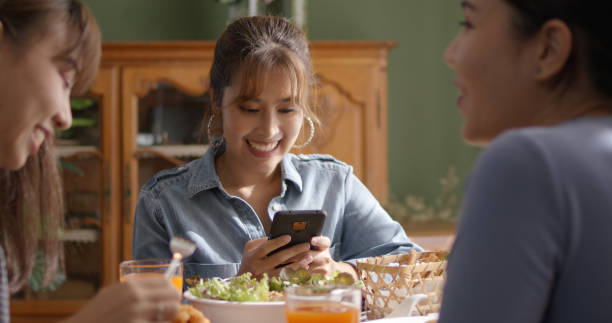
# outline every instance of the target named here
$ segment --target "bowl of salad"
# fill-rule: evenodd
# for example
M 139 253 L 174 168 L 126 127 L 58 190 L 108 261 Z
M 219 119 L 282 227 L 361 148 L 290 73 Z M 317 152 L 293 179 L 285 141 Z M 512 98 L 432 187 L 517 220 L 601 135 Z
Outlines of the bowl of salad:
M 184 294 L 185 298 L 190 301 L 195 308 L 201 311 L 214 323 L 231 323 L 240 322 L 263 323 L 286 323 L 285 314 L 284 289 L 289 286 L 306 285 L 322 286 L 332 284 L 362 286 L 361 281 L 355 282 L 349 274 L 336 273 L 329 278 L 319 274 L 310 274 L 307 270 L 300 269 L 295 271 L 283 271 L 280 276 L 270 278 L 266 275 L 259 279 L 253 278 L 250 273 L 225 279 L 216 278 L 192 280 L 192 286 Z

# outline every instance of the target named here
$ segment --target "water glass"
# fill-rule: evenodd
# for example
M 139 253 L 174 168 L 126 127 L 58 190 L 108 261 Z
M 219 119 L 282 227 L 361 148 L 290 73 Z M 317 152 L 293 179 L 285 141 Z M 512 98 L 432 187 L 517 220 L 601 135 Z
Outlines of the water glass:
M 163 276 L 169 266 L 171 259 L 144 259 L 142 260 L 130 260 L 121 262 L 119 270 L 120 281 L 123 282 L 129 279 L 148 276 Z M 178 290 L 182 293 L 183 283 L 183 265 L 181 263 L 177 270 L 171 278 L 171 281 Z

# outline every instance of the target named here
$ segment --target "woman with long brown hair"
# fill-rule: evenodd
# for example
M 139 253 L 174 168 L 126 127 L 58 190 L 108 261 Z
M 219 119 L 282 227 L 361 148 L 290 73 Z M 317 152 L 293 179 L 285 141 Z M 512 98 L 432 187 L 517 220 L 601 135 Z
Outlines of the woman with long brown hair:
M 22 288 L 31 273 L 37 250 L 41 248 L 45 255 L 45 284 L 56 273 L 61 252 L 61 243 L 58 236 L 63 220 L 63 209 L 61 185 L 51 140 L 55 129 L 66 129 L 72 124 L 69 100 L 71 94 L 85 91 L 93 79 L 100 60 L 100 32 L 94 19 L 86 8 L 77 0 L 0 0 L 0 322 L 9 322 L 9 292 L 14 293 Z M 178 310 L 180 296 L 168 280 L 159 279 L 141 279 L 106 287 L 68 322 L 141 322 L 170 320 Z

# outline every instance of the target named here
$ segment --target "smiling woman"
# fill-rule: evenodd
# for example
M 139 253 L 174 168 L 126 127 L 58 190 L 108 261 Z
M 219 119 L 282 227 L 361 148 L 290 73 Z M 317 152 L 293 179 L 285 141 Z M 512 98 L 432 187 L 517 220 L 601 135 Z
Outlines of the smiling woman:
M 46 283 L 56 269 L 59 249 L 57 234 L 62 213 L 61 192 L 55 157 L 49 143 L 55 129 L 66 129 L 71 123 L 69 100 L 72 89 L 84 90 L 94 77 L 100 53 L 98 28 L 87 11 L 77 3 L 42 1 L 17 1 L 1 0 L 0 6 L 0 112 L 0 215 L 2 219 L 1 242 L 8 260 L 9 283 L 13 292 L 21 288 L 31 271 L 34 255 L 39 243 L 35 234 L 40 226 L 44 233 L 40 241 L 47 251 L 48 270 L 46 276 Z M 26 201 L 31 205 L 26 210 L 23 205 Z
M 43 252 L 44 269 L 43 286 L 50 283 L 60 265 L 62 254 L 60 231 L 63 220 L 62 190 L 51 139 L 54 130 L 69 128 L 72 122 L 69 100 L 71 94 L 85 91 L 94 77 L 100 60 L 100 33 L 96 22 L 87 9 L 77 0 L 0 0 L 0 247 L 0 323 L 9 322 L 9 292 L 16 292 L 23 288 L 31 274 L 38 250 Z M 93 322 L 170 320 L 179 310 L 180 295 L 166 279 L 154 278 L 123 284 L 116 284 L 103 288 L 98 295 L 66 322 Z
M 186 236 L 197 243 L 196 251 L 185 266 L 186 275 L 227 277 L 247 272 L 260 276 L 265 273 L 271 276 L 277 275 L 282 265 L 291 264 L 328 275 L 338 271 L 358 276 L 353 265 L 356 258 L 406 252 L 416 247 L 406 236 L 401 226 L 393 221 L 359 179 L 353 174 L 352 167 L 327 155 L 293 155 L 290 150 L 309 143 L 319 125 L 317 114 L 309 99 L 313 80 L 309 49 L 305 34 L 284 18 L 256 16 L 239 19 L 228 26 L 216 43 L 210 81 L 212 107 L 205 119 L 213 144 L 202 158 L 181 167 L 161 172 L 152 178 L 141 190 L 134 221 L 133 254 L 136 258 L 162 258 L 170 256 L 166 247 L 172 236 Z M 274 250 L 289 243 L 289 235 L 267 240 L 276 210 L 325 210 L 327 215 L 322 235 L 270 255 Z
M 0 126 L 0 167 L 8 169 L 18 169 L 24 164 L 28 156 L 36 153 L 44 140 L 52 137 L 54 129 L 65 129 L 71 125 L 69 98 L 72 88 L 77 92 L 84 89 L 91 81 L 97 68 L 89 62 L 99 60 L 99 53 L 95 49 L 95 45 L 100 40 L 89 37 L 83 38 L 89 31 L 84 29 L 88 26 L 79 21 L 66 21 L 75 18 L 63 17 L 47 24 L 45 31 L 35 32 L 34 27 L 21 31 L 22 26 L 34 24 L 38 19 L 46 19 L 34 10 L 24 10 L 23 14 L 28 14 L 27 18 L 12 18 L 20 8 L 5 0 L 0 18 L 0 69 L 3 73 L 0 83 L 1 99 L 0 112 L 3 116 Z

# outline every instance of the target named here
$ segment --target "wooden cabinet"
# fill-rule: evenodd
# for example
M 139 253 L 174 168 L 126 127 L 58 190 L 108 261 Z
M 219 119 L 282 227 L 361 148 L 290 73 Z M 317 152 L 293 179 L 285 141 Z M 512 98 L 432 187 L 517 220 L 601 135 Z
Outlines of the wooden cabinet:
M 64 181 L 69 217 L 77 218 L 67 232 L 76 237 L 83 234 L 88 240 L 81 245 L 81 253 L 67 252 L 67 279 L 64 286 L 70 281 L 86 278 L 87 292 L 76 293 L 76 286 L 63 294 L 28 292 L 14 297 L 11 303 L 12 322 L 54 322 L 77 310 L 101 287 L 117 281 L 119 261 L 131 258 L 133 214 L 140 188 L 146 180 L 159 170 L 172 167 L 201 156 L 207 148 L 207 139 L 197 140 L 203 112 L 208 102 L 207 92 L 208 74 L 212 63 L 214 42 L 155 42 L 151 43 L 104 43 L 101 69 L 87 98 L 95 103 L 95 132 L 97 136 L 93 143 L 59 141 L 58 153 L 65 163 Z M 322 112 L 323 127 L 317 133 L 313 143 L 295 153 L 327 153 L 354 166 L 354 172 L 381 201 L 387 199 L 387 51 L 395 45 L 391 42 L 312 42 L 311 53 L 317 80 L 317 100 Z

